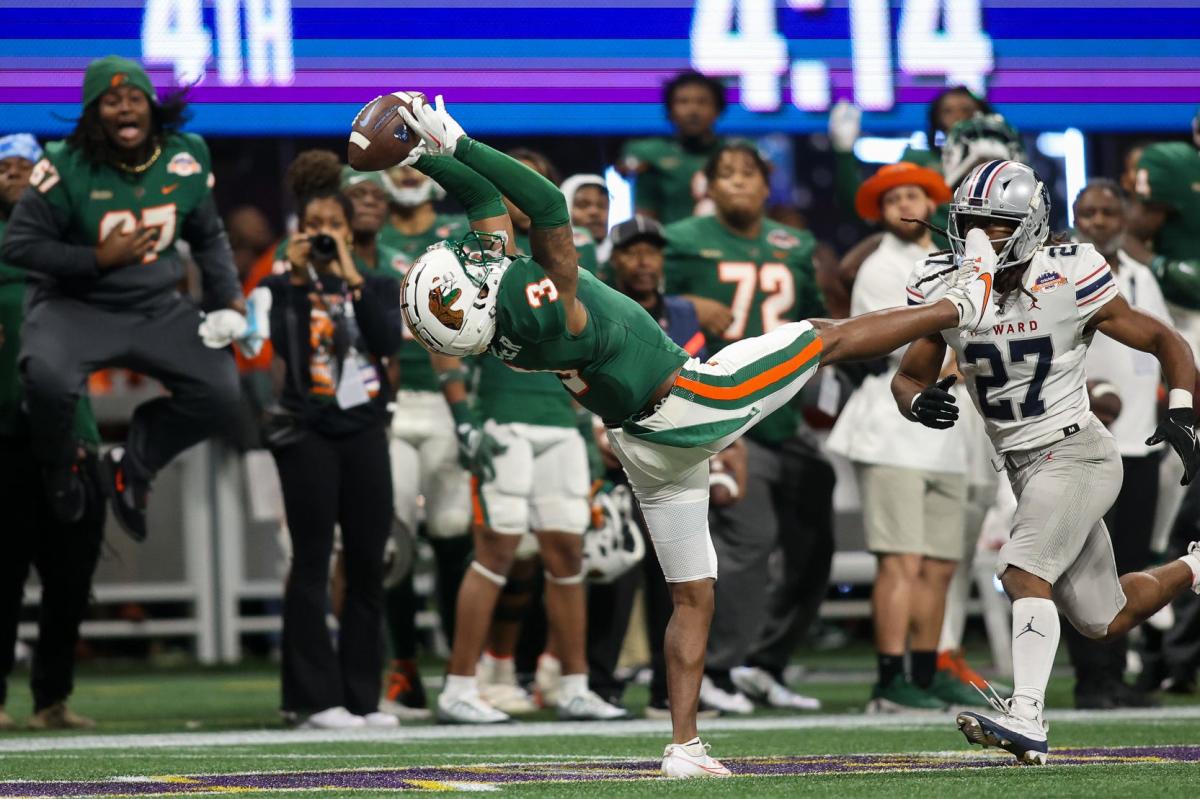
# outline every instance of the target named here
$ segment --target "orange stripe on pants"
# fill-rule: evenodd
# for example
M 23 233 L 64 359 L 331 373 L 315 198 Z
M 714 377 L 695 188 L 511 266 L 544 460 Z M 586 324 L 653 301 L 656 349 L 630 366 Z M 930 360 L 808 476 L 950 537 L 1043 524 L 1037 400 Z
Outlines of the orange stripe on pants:
M 683 377 L 677 379 L 675 385 L 702 397 L 717 400 L 732 400 L 741 399 L 788 377 L 821 352 L 822 344 L 821 338 L 816 338 L 799 353 L 788 360 L 750 378 L 737 385 L 723 387 L 713 386 Z

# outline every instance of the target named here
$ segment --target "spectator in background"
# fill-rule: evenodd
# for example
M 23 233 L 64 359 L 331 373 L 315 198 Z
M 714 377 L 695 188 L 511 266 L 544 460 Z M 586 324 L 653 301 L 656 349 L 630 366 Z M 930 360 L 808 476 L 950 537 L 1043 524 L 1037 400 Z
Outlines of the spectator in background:
M 606 282 L 611 282 L 608 265 L 612 245 L 608 240 L 610 197 L 604 177 L 597 174 L 575 174 L 564 180 L 560 188 L 566 200 L 573 225 L 587 230 L 596 245 L 597 275 Z
M 636 178 L 634 203 L 637 213 L 657 219 L 665 225 L 702 213 L 711 213 L 711 205 L 706 194 L 705 165 L 723 143 L 713 128 L 726 107 L 725 87 L 718 81 L 693 70 L 678 75 L 665 85 L 663 98 L 667 117 L 675 132 L 674 137 L 631 140 L 626 145 L 616 168 L 628 177 Z
M 0 526 L 0 634 L 0 731 L 17 729 L 16 721 L 5 712 L 7 679 L 12 669 L 24 589 L 31 564 L 37 571 L 42 590 L 38 621 L 38 635 L 31 676 L 35 715 L 27 721 L 31 729 L 81 729 L 93 727 L 95 722 L 72 711 L 65 703 L 73 688 L 75 646 L 90 594 L 92 576 L 99 557 L 105 517 L 103 492 L 97 470 L 99 435 L 88 397 L 81 397 L 73 413 L 72 441 L 86 495 L 84 514 L 75 522 L 61 522 L 50 509 L 34 450 L 17 367 L 29 273 L 0 263 L 0 483 L 4 488 L 5 505 L 4 524 Z M 0 236 L 42 153 L 33 135 L 16 134 L 0 138 Z
M 280 404 L 288 413 L 283 430 L 273 441 L 272 451 L 278 467 L 293 556 L 284 596 L 282 707 L 286 719 L 303 727 L 336 729 L 367 726 L 396 726 L 396 717 L 379 712 L 384 548 L 392 523 L 392 489 L 386 432 L 391 391 L 383 361 L 398 349 L 402 333 L 398 283 L 392 278 L 360 272 L 351 254 L 353 205 L 339 190 L 340 171 L 335 157 L 302 153 L 289 169 L 288 182 L 296 198 L 300 229 L 287 243 L 289 273 L 268 277 L 259 289 L 271 295 L 270 332 L 282 379 Z M 330 561 L 336 524 L 342 531 L 345 590 L 335 652 L 326 623 Z
M 810 260 L 816 242 L 809 232 L 787 227 L 766 218 L 770 167 L 753 144 L 738 142 L 721 145 L 705 165 L 708 197 L 714 201 L 715 215 L 693 217 L 666 226 L 666 291 L 692 299 L 707 331 L 708 352 L 716 353 L 729 343 L 768 332 L 787 322 L 825 314 Z M 803 480 L 806 462 L 797 435 L 799 412 L 789 404 L 759 424 L 746 437 L 748 476 L 744 501 L 732 507 L 711 509 L 710 528 L 722 572 L 716 586 L 716 606 L 709 639 L 706 672 L 701 691 L 701 703 L 732 713 L 750 713 L 754 705 L 733 683 L 731 670 L 744 665 L 756 646 L 768 612 L 768 585 L 764 577 L 769 556 L 780 545 L 787 556 L 787 568 L 804 590 L 824 592 L 832 551 L 832 529 L 814 530 L 810 506 L 832 501 L 824 482 Z M 702 309 L 714 307 L 730 314 L 731 322 L 719 333 L 707 324 Z M 771 695 L 792 707 L 803 707 L 803 700 L 781 685 Z
M 979 705 L 977 692 L 937 671 L 937 654 L 947 591 L 963 549 L 964 508 L 966 501 L 966 443 L 959 429 L 935 430 L 913 425 L 895 410 L 890 386 L 904 349 L 890 355 L 884 372 L 868 376 L 841 413 L 828 442 L 829 449 L 848 458 L 855 466 L 861 496 L 867 547 L 877 558 L 878 569 L 871 597 L 879 675 L 867 710 L 871 712 L 897 712 L 940 709 L 948 705 Z M 884 166 L 860 187 L 855 205 L 860 218 L 879 221 L 884 231 L 879 247 L 863 262 L 854 284 L 851 301 L 851 317 L 903 304 L 911 270 L 934 250 L 930 231 L 923 224 L 952 194 L 940 175 L 931 169 L 903 162 Z M 910 653 L 911 676 L 905 674 L 905 651 Z
M 1145 445 L 1157 426 L 1160 371 L 1155 356 L 1124 347 L 1101 333 L 1095 336 L 1086 356 L 1086 371 L 1089 381 L 1103 381 L 1090 387 L 1092 396 L 1115 392 L 1120 398 L 1120 413 L 1109 425 L 1121 455 L 1124 476 L 1118 497 L 1105 517 L 1119 574 L 1140 571 L 1152 564 L 1151 542 L 1156 507 L 1152 499 L 1159 495 L 1159 466 L 1163 447 Z M 1166 321 L 1170 318 L 1161 291 L 1149 267 L 1131 258 L 1123 249 L 1126 217 L 1125 197 L 1117 182 L 1097 178 L 1086 185 L 1073 202 L 1078 241 L 1093 244 L 1114 271 L 1120 293 L 1130 305 Z M 1063 636 L 1076 672 L 1075 701 L 1078 708 L 1146 707 L 1156 704 L 1148 695 L 1123 682 L 1129 640 L 1124 637 L 1108 643 L 1086 638 L 1070 625 L 1063 625 Z
M 30 429 L 56 519 L 77 522 L 86 510 L 86 490 L 81 480 L 72 423 L 89 372 L 119 363 L 161 380 L 171 393 L 143 403 L 135 410 L 126 443 L 106 453 L 107 486 L 118 523 L 137 541 L 146 538 L 146 508 L 150 484 L 156 472 L 184 450 L 220 430 L 236 414 L 239 390 L 235 365 L 225 348 L 245 326 L 245 309 L 225 232 L 212 198 L 213 178 L 208 147 L 199 136 L 179 132 L 187 106 L 178 94 L 160 101 L 143 69 L 133 61 L 113 56 L 92 61 L 84 74 L 82 113 L 67 140 L 51 144 L 30 178 L 35 190 L 25 192 L 11 215 L 0 258 L 41 275 L 26 321 L 20 367 L 30 411 Z M 221 310 L 210 313 L 202 340 L 198 308 L 177 290 L 185 265 L 175 245 L 178 238 L 186 240 L 203 276 L 207 306 Z

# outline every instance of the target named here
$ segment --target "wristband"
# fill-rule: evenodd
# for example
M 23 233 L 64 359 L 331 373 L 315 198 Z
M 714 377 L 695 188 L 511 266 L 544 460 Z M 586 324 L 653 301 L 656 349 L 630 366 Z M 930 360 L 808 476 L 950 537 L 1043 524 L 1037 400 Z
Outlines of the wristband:
M 710 489 L 715 486 L 724 486 L 729 492 L 732 498 L 738 498 L 740 495 L 737 482 L 735 478 L 729 474 L 724 472 L 712 472 L 709 476 L 709 481 Z
M 444 386 L 450 382 L 461 381 L 465 383 L 468 375 L 466 368 L 459 366 L 437 374 L 437 378 L 439 386 Z
M 1168 399 L 1168 409 L 1172 410 L 1182 408 L 1193 409 L 1193 396 L 1191 392 L 1184 389 L 1174 388 L 1169 390 Z

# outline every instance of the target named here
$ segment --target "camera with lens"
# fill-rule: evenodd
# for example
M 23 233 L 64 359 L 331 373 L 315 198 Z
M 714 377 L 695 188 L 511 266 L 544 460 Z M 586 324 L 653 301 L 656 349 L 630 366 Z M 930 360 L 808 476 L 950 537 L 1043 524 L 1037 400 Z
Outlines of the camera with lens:
M 313 260 L 321 263 L 333 261 L 338 257 L 338 251 L 336 242 L 332 236 L 324 233 L 319 233 L 309 237 L 310 250 Z

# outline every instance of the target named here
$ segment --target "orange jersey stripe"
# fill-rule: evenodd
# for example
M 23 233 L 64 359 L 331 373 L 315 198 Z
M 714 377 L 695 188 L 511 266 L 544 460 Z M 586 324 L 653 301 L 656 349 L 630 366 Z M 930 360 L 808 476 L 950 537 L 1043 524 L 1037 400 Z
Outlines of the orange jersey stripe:
M 724 387 L 713 386 L 683 377 L 677 378 L 675 385 L 705 398 L 717 400 L 735 400 L 745 397 L 787 377 L 821 352 L 823 343 L 818 336 L 799 353 L 788 360 L 750 378 L 737 385 Z
M 477 526 L 482 527 L 486 526 L 485 518 L 482 501 L 480 480 L 472 475 L 471 480 L 471 495 L 473 515 L 473 523 Z

